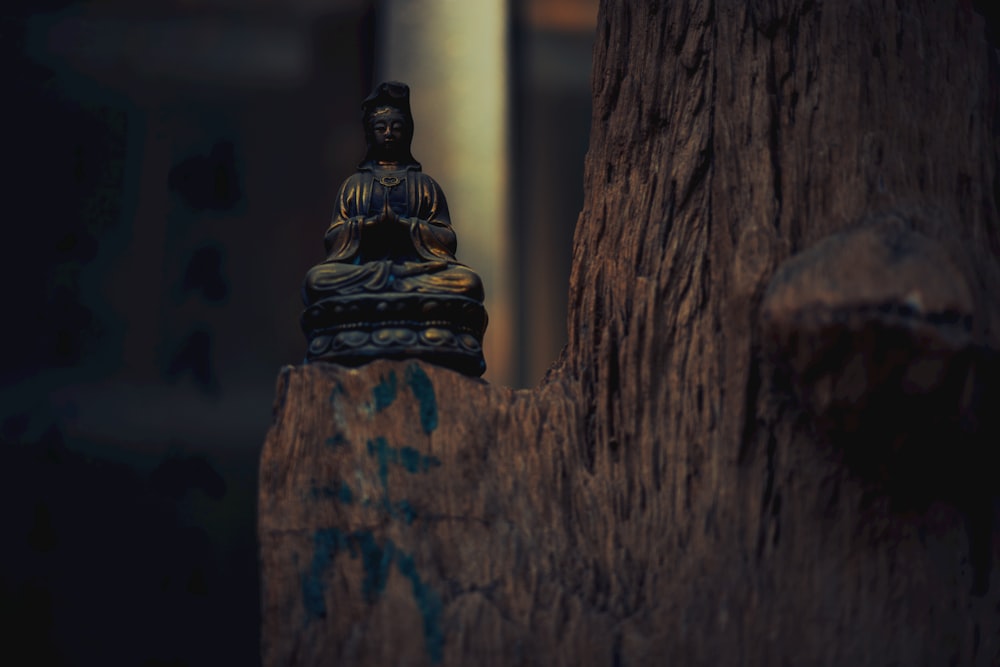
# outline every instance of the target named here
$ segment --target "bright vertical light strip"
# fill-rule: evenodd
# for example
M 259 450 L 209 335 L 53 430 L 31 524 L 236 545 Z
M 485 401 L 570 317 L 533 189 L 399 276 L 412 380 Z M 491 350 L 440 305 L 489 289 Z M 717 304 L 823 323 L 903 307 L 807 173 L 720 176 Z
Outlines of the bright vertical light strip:
M 484 280 L 490 322 L 484 344 L 488 369 L 485 378 L 504 385 L 513 382 L 513 316 L 507 254 L 508 177 L 507 98 L 507 0 L 384 0 L 380 5 L 379 48 L 375 70 L 378 81 L 397 80 L 410 84 L 415 130 L 413 153 L 428 174 L 440 183 L 448 199 L 451 216 L 459 241 L 458 259 L 476 270 Z

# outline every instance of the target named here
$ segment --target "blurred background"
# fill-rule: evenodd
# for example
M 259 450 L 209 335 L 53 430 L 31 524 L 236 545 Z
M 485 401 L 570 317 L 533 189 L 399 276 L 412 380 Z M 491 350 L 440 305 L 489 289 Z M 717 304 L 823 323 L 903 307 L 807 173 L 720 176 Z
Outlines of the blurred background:
M 590 123 L 589 74 L 598 0 L 91 0 L 8 0 L 0 20 L 6 96 L 4 134 L 6 237 L 2 247 L 4 313 L 0 393 L 0 489 L 5 532 L 0 567 L 0 631 L 10 656 L 23 649 L 35 665 L 251 665 L 258 662 L 259 620 L 255 512 L 257 461 L 270 420 L 275 378 L 281 366 L 300 362 L 305 342 L 298 325 L 301 281 L 308 267 L 323 259 L 322 238 L 338 187 L 364 155 L 359 103 L 380 79 L 410 82 L 416 128 L 414 155 L 446 191 L 459 240 L 459 258 L 484 276 L 491 321 L 486 341 L 489 382 L 532 387 L 557 357 L 565 339 L 566 298 L 573 228 L 582 204 L 582 170 Z

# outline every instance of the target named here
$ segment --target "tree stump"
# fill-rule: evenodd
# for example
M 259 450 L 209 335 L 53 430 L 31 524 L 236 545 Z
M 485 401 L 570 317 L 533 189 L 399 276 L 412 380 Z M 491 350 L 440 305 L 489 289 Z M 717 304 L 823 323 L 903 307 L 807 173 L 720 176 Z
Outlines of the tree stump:
M 966 3 L 656 2 L 607 1 L 601 7 L 595 53 L 593 126 L 585 176 L 586 198 L 574 242 L 567 349 L 538 389 L 514 392 L 419 362 L 377 362 L 355 370 L 319 364 L 283 370 L 273 424 L 262 458 L 260 504 L 264 665 L 549 665 L 1000 664 L 1000 498 L 996 487 L 1000 266 L 997 64 L 980 16 Z

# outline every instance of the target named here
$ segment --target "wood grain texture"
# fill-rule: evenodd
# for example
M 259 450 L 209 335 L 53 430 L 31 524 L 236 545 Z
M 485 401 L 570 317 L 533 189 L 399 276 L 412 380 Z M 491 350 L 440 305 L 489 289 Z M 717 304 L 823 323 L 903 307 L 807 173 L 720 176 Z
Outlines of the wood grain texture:
M 279 381 L 275 420 L 262 457 L 260 507 L 264 664 L 775 665 L 1000 665 L 1000 506 L 992 461 L 1000 436 L 996 423 L 1000 276 L 997 69 L 980 17 L 963 2 L 608 2 L 602 3 L 595 51 L 593 128 L 585 175 L 586 199 L 576 233 L 566 352 L 536 390 L 512 391 L 416 362 L 380 362 L 355 370 L 323 365 L 285 369 Z

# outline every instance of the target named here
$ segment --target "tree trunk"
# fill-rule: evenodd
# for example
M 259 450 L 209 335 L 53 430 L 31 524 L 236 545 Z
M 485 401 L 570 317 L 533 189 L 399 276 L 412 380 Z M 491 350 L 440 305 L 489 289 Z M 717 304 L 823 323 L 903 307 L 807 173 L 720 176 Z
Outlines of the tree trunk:
M 996 419 L 1000 274 L 997 72 L 981 18 L 966 2 L 607 2 L 602 3 L 595 53 L 593 126 L 585 176 L 586 200 L 575 237 L 566 352 L 537 390 L 512 391 L 416 362 L 378 362 L 355 371 L 321 364 L 284 370 L 261 466 L 260 518 L 264 664 L 689 665 L 1000 665 L 1000 502 L 989 463 L 1000 432 Z

